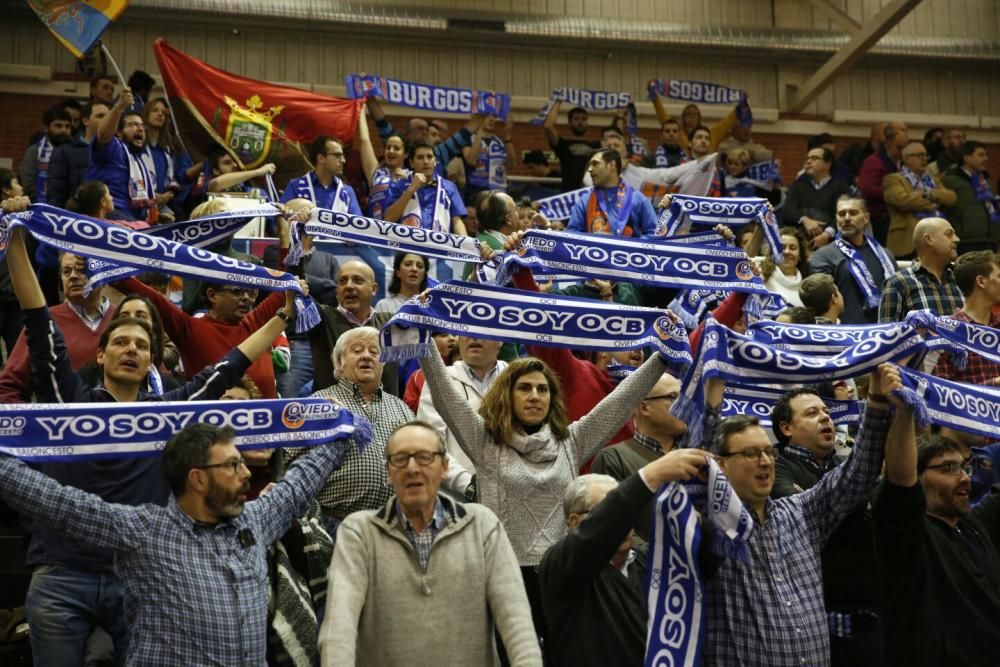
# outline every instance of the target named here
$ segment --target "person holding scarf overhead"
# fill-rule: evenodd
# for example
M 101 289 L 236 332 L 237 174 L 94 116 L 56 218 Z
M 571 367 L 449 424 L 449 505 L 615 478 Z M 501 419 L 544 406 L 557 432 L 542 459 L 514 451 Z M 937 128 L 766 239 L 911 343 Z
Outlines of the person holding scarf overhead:
M 385 210 L 385 220 L 458 235 L 468 235 L 463 219 L 467 212 L 455 183 L 436 175 L 437 162 L 433 146 L 425 141 L 418 141 L 411 146 L 411 164 L 413 171 L 410 177 L 396 181 L 390 187 L 388 200 L 392 202 Z
M 921 142 L 912 142 L 902 149 L 902 167 L 898 173 L 887 174 L 883 181 L 883 194 L 889 213 L 889 228 L 886 246 L 898 257 L 907 258 L 913 256 L 913 232 L 919 219 L 931 217 L 941 217 L 943 209 L 953 207 L 957 200 L 955 192 L 944 187 L 939 177 L 932 176 L 927 170 L 928 152 Z
M 606 234 L 624 237 L 652 236 L 656 233 L 657 220 L 650 201 L 621 179 L 622 155 L 616 149 L 602 149 L 593 155 L 587 168 L 594 185 L 589 194 L 579 198 L 572 211 L 567 230 L 580 233 Z
M 156 223 L 158 215 L 155 199 L 156 193 L 154 176 L 142 158 L 146 145 L 145 127 L 142 115 L 135 111 L 128 111 L 134 106 L 134 97 L 127 87 L 101 122 L 91 147 L 92 161 L 85 180 L 98 180 L 107 184 L 114 201 L 114 215 L 117 219 L 134 220 L 144 220 L 152 224 Z

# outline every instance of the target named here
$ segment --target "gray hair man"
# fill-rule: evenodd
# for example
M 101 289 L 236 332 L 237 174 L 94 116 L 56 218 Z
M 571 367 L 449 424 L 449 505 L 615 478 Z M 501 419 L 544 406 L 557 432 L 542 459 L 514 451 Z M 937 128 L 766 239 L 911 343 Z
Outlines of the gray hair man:
M 387 438 L 383 468 L 396 494 L 376 510 L 354 513 L 343 522 L 330 568 L 326 614 L 319 638 L 323 667 L 370 664 L 388 667 L 417 664 L 494 665 L 494 621 L 513 666 L 541 666 L 542 661 L 516 556 L 501 523 L 489 509 L 479 504 L 462 505 L 438 493 L 448 468 L 444 442 L 432 426 L 416 420 L 399 426 Z
M 350 329 L 337 338 L 332 357 L 336 380 L 332 386 L 314 393 L 314 397 L 330 398 L 354 413 L 363 415 L 371 422 L 373 435 L 371 444 L 362 452 L 353 449 L 346 453 L 340 466 L 330 476 L 317 497 L 323 513 L 324 523 L 331 536 L 335 536 L 340 522 L 352 512 L 379 508 L 385 504 L 391 494 L 384 463 L 386 441 L 395 428 L 413 419 L 414 415 L 402 400 L 382 389 L 383 366 L 379 360 L 380 348 L 379 331 L 373 327 L 363 326 Z M 302 454 L 304 449 L 288 450 L 289 459 L 293 460 Z

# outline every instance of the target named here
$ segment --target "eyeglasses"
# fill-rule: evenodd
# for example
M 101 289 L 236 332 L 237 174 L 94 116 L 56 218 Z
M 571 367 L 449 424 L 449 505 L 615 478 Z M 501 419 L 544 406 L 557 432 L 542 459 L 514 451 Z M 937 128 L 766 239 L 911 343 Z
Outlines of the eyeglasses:
M 903 157 L 916 157 L 926 159 L 930 158 L 929 157 L 928 153 L 912 153 L 905 156 Z
M 971 476 L 973 469 L 972 464 L 958 461 L 950 461 L 938 464 L 926 466 L 926 469 L 936 469 L 947 475 L 958 475 L 963 472 L 968 475 Z
M 775 446 L 764 448 L 751 448 L 744 450 L 718 455 L 724 458 L 735 456 L 739 456 L 749 462 L 759 462 L 765 453 L 773 462 L 777 457 L 778 451 Z
M 327 157 L 333 157 L 333 158 L 346 161 L 347 157 L 344 153 L 325 153 L 324 155 Z
M 237 299 L 247 298 L 252 299 L 256 299 L 259 290 L 252 288 L 236 288 L 224 287 L 217 290 L 217 291 L 230 293 Z
M 648 396 L 641 400 L 647 401 L 658 400 L 665 400 L 671 403 L 677 400 L 679 396 L 679 392 L 675 392 L 667 394 L 661 395 Z
M 424 467 L 431 465 L 438 456 L 444 457 L 444 452 L 419 451 L 412 453 L 398 453 L 387 456 L 387 460 L 392 467 L 399 468 L 403 468 L 408 467 L 411 458 L 415 460 L 419 466 Z
M 239 458 L 221 463 L 203 465 L 201 466 L 194 466 L 198 469 L 225 468 L 229 468 L 234 475 L 238 474 L 242 466 L 245 466 L 245 461 L 243 458 Z

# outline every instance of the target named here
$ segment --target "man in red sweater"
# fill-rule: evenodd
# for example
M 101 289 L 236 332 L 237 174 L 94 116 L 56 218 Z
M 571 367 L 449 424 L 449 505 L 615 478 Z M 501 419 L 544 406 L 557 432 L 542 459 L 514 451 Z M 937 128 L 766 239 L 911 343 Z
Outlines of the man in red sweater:
M 132 278 L 115 283 L 116 288 L 127 294 L 136 293 L 149 299 L 159 311 L 165 332 L 178 347 L 187 377 L 191 379 L 198 370 L 214 363 L 271 319 L 285 303 L 285 293 L 276 290 L 254 308 L 252 306 L 257 294 L 256 289 L 227 285 L 207 285 L 205 292 L 208 309 L 205 317 L 197 318 L 187 314 L 175 306 L 156 290 Z M 277 398 L 272 355 L 262 355 L 254 361 L 247 373 L 259 387 L 263 398 Z M 299 280 L 303 290 L 307 289 L 304 281 Z
M 65 335 L 69 358 L 74 371 L 95 359 L 101 334 L 110 322 L 114 309 L 98 288 L 87 297 L 83 297 L 83 287 L 86 282 L 85 259 L 68 253 L 63 253 L 60 258 L 60 272 L 64 301 L 50 308 L 51 317 Z M 28 349 L 22 330 L 0 375 L 0 403 L 29 403 L 33 392 Z

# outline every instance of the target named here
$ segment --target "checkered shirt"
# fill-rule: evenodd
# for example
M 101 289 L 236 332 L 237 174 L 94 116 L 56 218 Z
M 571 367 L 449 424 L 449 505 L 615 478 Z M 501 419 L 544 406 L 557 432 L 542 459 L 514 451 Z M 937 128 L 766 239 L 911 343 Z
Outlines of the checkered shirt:
M 426 570 L 433 545 L 438 533 L 446 526 L 447 518 L 445 510 L 439 497 L 435 506 L 434 514 L 430 523 L 422 532 L 416 532 L 397 500 L 397 516 L 401 522 L 403 530 L 412 545 L 421 568 Z
M 879 323 L 901 322 L 910 310 L 930 309 L 939 316 L 947 315 L 963 307 L 964 298 L 957 284 L 951 267 L 946 268 L 941 281 L 917 261 L 887 278 L 883 286 L 878 313 Z
M 131 506 L 109 503 L 95 495 L 63 485 L 8 456 L 0 456 L 0 496 L 21 513 L 86 544 L 115 550 L 115 569 L 124 584 L 124 616 L 131 633 L 126 666 L 188 667 L 194 665 L 235 665 L 261 667 L 265 666 L 269 590 L 266 548 L 287 531 L 295 518 L 306 513 L 313 497 L 343 454 L 343 447 L 331 445 L 313 447 L 268 494 L 246 504 L 240 516 L 214 524 L 199 523 L 179 508 L 173 495 L 165 508 L 153 505 Z
M 1000 379 L 1000 365 L 970 351 L 967 354 L 967 365 L 964 371 L 957 369 L 951 360 L 951 355 L 946 352 L 942 354 L 935 368 L 934 375 L 950 380 L 994 387 L 996 380 Z M 968 323 L 975 323 L 963 310 L 958 310 L 950 317 Z M 1000 314 L 991 312 L 990 320 L 988 326 L 1000 329 Z
M 312 397 L 331 398 L 353 413 L 365 416 L 371 423 L 373 436 L 370 445 L 360 454 L 355 448 L 348 452 L 343 462 L 330 477 L 317 496 L 318 501 L 324 511 L 345 514 L 363 510 L 376 510 L 384 506 L 392 494 L 386 471 L 385 448 L 388 437 L 395 427 L 415 419 L 414 414 L 401 399 L 378 388 L 371 403 L 366 401 L 357 385 L 342 378 L 332 386 L 314 393 Z M 288 449 L 287 454 L 292 461 L 307 450 L 300 449 Z
M 848 461 L 828 473 L 813 487 L 803 492 L 777 500 L 766 500 L 766 521 L 756 526 L 749 541 L 751 560 L 750 565 L 727 558 L 706 585 L 707 613 L 704 667 L 788 667 L 804 665 L 825 666 L 830 664 L 830 638 L 823 594 L 820 553 L 829 536 L 845 516 L 864 499 L 877 477 L 883 455 L 883 447 L 891 416 L 890 411 L 869 407 L 866 411 L 856 447 Z

